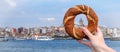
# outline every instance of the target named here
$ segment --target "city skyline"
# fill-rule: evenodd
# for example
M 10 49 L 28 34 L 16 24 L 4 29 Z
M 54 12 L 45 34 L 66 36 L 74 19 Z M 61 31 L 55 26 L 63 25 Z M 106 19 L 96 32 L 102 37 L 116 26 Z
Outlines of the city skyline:
M 0 3 L 0 25 L 1 23 L 0 27 L 6 27 L 4 26 L 15 27 L 28 27 L 45 26 L 59 26 L 63 24 L 63 19 L 64 15 L 66 12 L 70 7 L 74 7 L 75 5 L 79 5 L 84 4 L 90 6 L 95 11 L 98 16 L 99 20 L 99 25 L 106 25 L 108 27 L 120 27 L 119 19 L 120 15 L 119 16 L 120 12 L 120 9 L 119 4 L 120 6 L 119 0 L 115 0 L 109 1 L 111 0 L 104 0 L 106 1 L 102 0 L 73 0 L 75 1 L 71 0 L 33 0 L 35 1 L 31 0 L 1 0 Z M 75 21 L 76 24 L 80 18 L 78 18 L 79 17 L 84 17 L 82 16 L 77 16 L 77 20 L 76 18 Z M 86 22 L 86 20 L 85 16 L 84 18 L 82 18 L 84 22 L 85 20 Z

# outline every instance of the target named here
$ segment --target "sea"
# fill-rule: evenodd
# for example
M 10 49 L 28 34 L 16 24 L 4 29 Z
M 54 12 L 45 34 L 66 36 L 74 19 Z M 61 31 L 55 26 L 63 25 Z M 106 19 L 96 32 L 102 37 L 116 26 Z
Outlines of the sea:
M 32 40 L 10 40 L 8 41 L 0 42 L 0 52 L 91 52 L 91 50 L 86 46 L 77 42 L 76 40 L 56 40 L 46 41 Z M 107 45 L 112 48 L 118 52 L 120 51 L 120 41 L 111 41 L 108 39 L 105 40 Z

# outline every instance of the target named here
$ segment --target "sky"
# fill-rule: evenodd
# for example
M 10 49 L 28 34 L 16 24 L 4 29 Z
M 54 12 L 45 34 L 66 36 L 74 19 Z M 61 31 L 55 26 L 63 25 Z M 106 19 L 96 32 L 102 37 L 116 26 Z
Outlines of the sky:
M 20 26 L 25 27 L 31 27 L 48 26 L 59 26 L 63 24 L 63 19 L 66 12 L 70 7 L 74 7 L 76 5 L 83 5 L 83 4 L 88 6 L 92 8 L 96 13 L 99 19 L 99 25 L 104 25 L 108 27 L 120 27 L 120 0 L 0 0 L 0 27 L 22 27 Z M 83 19 L 84 23 L 87 23 L 86 17 L 83 15 L 78 15 L 75 20 L 75 23 L 78 24 L 78 20 L 81 18 Z

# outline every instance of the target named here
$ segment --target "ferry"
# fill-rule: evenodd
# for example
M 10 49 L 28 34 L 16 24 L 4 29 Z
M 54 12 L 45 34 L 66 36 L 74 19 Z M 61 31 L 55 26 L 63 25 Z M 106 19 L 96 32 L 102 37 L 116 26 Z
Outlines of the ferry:
M 13 38 L 16 40 L 27 40 L 24 38 Z
M 114 37 L 109 39 L 112 41 L 120 41 L 120 37 Z
M 35 35 L 34 40 L 53 40 L 55 39 L 50 36 L 36 36 Z
M 0 36 L 0 42 L 4 41 L 8 41 L 8 39 L 6 37 L 2 36 Z

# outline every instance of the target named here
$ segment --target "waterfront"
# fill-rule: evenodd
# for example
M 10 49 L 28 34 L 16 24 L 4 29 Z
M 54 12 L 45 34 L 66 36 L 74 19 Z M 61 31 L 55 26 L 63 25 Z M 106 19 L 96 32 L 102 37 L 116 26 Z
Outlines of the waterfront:
M 11 40 L 4 42 L 0 42 L 0 52 L 91 52 L 89 48 L 83 45 L 78 43 L 78 42 L 75 41 L 77 40 L 59 40 L 45 41 L 31 40 Z M 120 41 L 111 41 L 107 39 L 106 41 L 107 45 L 118 51 L 120 50 L 120 44 L 119 46 L 120 42 Z
M 7 28 L 0 27 L 0 37 L 4 37 L 10 39 L 17 39 L 15 40 L 21 39 L 25 39 L 23 40 L 28 39 L 34 39 L 34 38 L 46 36 L 49 37 L 56 39 L 72 39 L 66 32 L 64 26 L 54 26 L 48 27 L 44 26 L 46 27 L 33 27 L 29 28 L 23 27 L 17 28 L 9 27 L 5 27 Z M 108 28 L 105 26 L 99 26 L 104 36 L 104 38 L 113 38 L 115 40 L 120 40 L 115 38 L 120 37 L 120 28 Z

